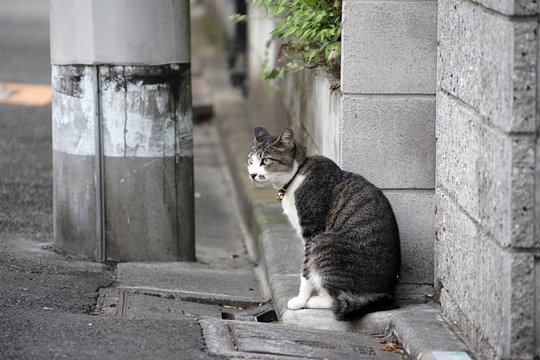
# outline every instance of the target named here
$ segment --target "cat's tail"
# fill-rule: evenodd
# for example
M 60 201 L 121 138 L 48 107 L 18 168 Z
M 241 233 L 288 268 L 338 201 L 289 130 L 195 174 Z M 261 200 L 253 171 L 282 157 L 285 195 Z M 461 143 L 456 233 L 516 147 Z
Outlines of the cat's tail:
M 395 307 L 393 298 L 391 295 L 382 293 L 373 293 L 358 295 L 345 292 L 342 292 L 335 298 L 332 306 L 332 310 L 337 320 L 344 321 L 357 319 L 371 312 L 376 311 L 387 310 Z

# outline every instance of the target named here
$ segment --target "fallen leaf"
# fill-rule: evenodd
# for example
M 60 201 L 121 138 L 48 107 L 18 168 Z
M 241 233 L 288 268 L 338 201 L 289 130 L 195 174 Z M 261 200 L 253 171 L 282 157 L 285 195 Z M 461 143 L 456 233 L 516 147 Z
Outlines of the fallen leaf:
M 384 344 L 383 350 L 388 352 L 392 352 L 402 354 L 406 353 L 405 352 L 401 344 L 398 340 L 392 339 L 384 338 L 380 340 L 380 344 Z
M 96 307 L 89 311 L 89 315 L 95 315 L 93 316 L 101 315 L 103 314 L 105 310 L 102 308 L 98 308 Z

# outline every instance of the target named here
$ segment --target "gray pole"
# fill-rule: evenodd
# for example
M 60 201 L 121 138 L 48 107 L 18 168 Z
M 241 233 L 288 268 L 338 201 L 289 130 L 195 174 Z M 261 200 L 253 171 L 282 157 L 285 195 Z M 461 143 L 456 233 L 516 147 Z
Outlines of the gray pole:
M 193 161 L 190 56 L 189 0 L 50 0 L 51 52 L 53 99 L 53 202 L 54 242 L 57 247 L 69 252 L 88 256 L 101 261 L 160 260 L 194 260 Z

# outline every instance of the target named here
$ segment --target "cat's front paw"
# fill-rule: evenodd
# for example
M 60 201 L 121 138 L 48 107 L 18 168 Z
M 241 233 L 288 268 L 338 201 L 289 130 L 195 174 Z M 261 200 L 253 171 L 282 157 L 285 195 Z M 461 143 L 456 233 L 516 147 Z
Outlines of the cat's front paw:
M 297 310 L 302 308 L 306 306 L 307 301 L 305 299 L 298 296 L 294 297 L 289 300 L 287 305 L 289 310 Z

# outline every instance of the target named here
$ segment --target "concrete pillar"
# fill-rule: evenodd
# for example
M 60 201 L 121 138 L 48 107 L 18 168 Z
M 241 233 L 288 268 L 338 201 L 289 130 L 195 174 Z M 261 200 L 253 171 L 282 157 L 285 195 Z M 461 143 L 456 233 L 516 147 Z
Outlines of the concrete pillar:
M 101 260 L 129 261 L 134 260 L 194 260 L 193 161 L 190 60 L 189 0 L 115 0 L 50 0 L 52 84 L 53 90 L 53 134 L 54 244 L 63 250 Z

